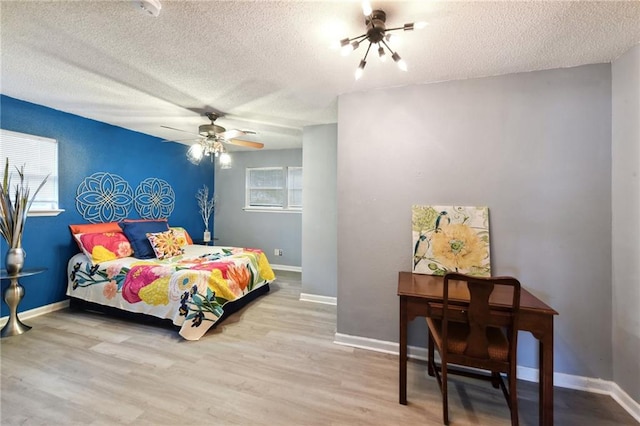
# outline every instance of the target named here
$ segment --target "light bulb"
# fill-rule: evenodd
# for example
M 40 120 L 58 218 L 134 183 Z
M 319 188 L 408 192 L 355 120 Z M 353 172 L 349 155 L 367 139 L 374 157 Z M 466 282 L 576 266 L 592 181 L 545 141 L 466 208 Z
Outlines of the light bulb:
M 344 45 L 342 41 L 341 44 L 343 44 L 341 51 L 342 56 L 346 56 L 348 55 L 359 47 L 359 43 L 358 41 L 354 41 L 349 44 Z
M 372 14 L 372 8 L 370 2 L 366 0 L 364 0 L 362 3 L 362 7 L 364 16 L 368 16 Z
M 393 46 L 397 45 L 399 38 L 397 36 L 390 33 L 387 33 L 385 36 L 385 40 L 388 41 L 386 42 L 392 46 Z
M 382 46 L 379 46 L 378 51 L 379 57 L 382 62 L 386 62 L 386 54 Z
M 414 28 L 418 29 L 422 29 L 429 25 L 428 23 L 423 21 L 419 21 L 414 24 Z
M 358 80 L 362 77 L 364 69 L 364 68 L 366 65 L 366 61 L 362 60 L 361 60 L 359 65 L 355 72 L 355 79 Z
M 231 162 L 231 156 L 227 153 L 225 152 L 220 155 L 219 160 L 221 166 L 230 166 Z
M 204 150 L 203 146 L 199 143 L 193 145 L 188 149 L 187 154 L 187 159 L 192 163 L 198 165 L 202 159 L 204 154 Z
M 407 71 L 407 65 L 405 61 L 401 58 L 397 52 L 394 52 L 392 56 L 392 58 L 396 63 L 401 70 L 406 71 Z

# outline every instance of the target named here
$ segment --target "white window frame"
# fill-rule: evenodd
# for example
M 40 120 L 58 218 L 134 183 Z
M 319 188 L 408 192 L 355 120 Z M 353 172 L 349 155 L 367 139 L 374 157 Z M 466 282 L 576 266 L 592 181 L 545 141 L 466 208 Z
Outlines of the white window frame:
M 14 167 L 25 166 L 25 178 L 31 191 L 35 191 L 42 181 L 43 176 L 34 176 L 35 173 L 44 174 L 49 173 L 45 186 L 37 195 L 28 213 L 28 217 L 39 216 L 56 216 L 65 210 L 59 208 L 58 147 L 58 141 L 54 139 L 22 133 L 0 129 L 0 170 L 3 175 L 7 157 L 9 161 L 10 168 L 9 172 L 12 178 L 12 186 L 17 183 L 18 175 Z M 41 169 L 36 172 L 29 168 L 29 158 L 38 158 L 42 161 L 40 165 Z M 50 198 L 45 205 L 38 203 L 47 192 Z
M 297 171 L 299 170 L 302 174 L 302 167 L 287 167 L 287 178 L 286 182 L 287 198 L 287 208 L 290 210 L 302 210 L 302 202 L 298 205 L 293 204 L 291 197 L 291 190 L 298 190 L 302 191 L 302 186 L 294 188 L 292 187 L 291 180 L 290 176 L 292 171 Z
M 271 212 L 294 213 L 302 213 L 302 206 L 290 206 L 289 175 L 289 169 L 297 169 L 302 170 L 302 167 L 296 166 L 289 167 L 285 166 L 279 166 L 277 167 L 252 167 L 246 168 L 245 179 L 245 205 L 243 210 L 253 212 Z M 282 206 L 270 206 L 250 205 L 250 193 L 251 189 L 250 184 L 250 176 L 251 172 L 256 170 L 280 170 L 282 174 L 284 184 L 282 188 L 276 188 L 282 191 L 281 197 L 282 201 Z

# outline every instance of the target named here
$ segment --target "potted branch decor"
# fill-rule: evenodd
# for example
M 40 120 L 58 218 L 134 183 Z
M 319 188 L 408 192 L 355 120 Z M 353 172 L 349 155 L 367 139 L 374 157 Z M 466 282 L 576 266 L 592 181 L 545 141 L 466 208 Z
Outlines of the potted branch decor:
M 215 201 L 213 195 L 209 200 L 209 190 L 207 186 L 203 184 L 203 188 L 199 189 L 196 195 L 197 200 L 201 216 L 205 226 L 204 236 L 203 241 L 208 242 L 212 239 L 209 231 L 209 224 L 210 216 L 214 209 L 215 205 Z
M 0 186 L 0 233 L 7 242 L 9 248 L 6 255 L 5 263 L 7 271 L 10 275 L 18 274 L 22 269 L 26 255 L 22 246 L 22 238 L 27 215 L 35 197 L 47 180 L 48 176 L 42 181 L 31 197 L 29 185 L 25 182 L 24 165 L 20 168 L 16 167 L 19 176 L 19 180 L 12 192 L 11 183 L 11 176 L 9 173 L 9 161 L 7 157 L 5 165 L 2 183 Z M 13 193 L 13 200 L 11 196 Z

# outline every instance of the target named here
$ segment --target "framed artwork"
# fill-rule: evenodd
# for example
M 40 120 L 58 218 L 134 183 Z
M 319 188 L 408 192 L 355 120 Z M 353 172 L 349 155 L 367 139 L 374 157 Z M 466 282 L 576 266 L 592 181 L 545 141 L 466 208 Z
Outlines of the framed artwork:
M 489 220 L 488 207 L 438 206 L 431 206 L 413 205 L 412 210 L 412 231 L 413 249 L 412 272 L 421 274 L 442 275 L 448 272 L 457 272 L 477 276 L 491 276 L 490 259 Z

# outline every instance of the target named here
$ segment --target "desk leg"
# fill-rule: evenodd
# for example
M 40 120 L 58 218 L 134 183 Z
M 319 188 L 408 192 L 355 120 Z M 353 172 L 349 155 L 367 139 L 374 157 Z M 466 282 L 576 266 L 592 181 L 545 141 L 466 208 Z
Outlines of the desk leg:
M 549 319 L 550 323 L 546 332 L 539 341 L 539 424 L 545 426 L 552 426 L 554 421 L 553 419 L 554 401 L 554 387 L 553 383 L 554 369 L 554 363 L 553 359 L 554 355 L 553 340 L 553 317 Z
M 12 278 L 11 283 L 4 292 L 4 299 L 10 310 L 9 320 L 0 332 L 0 337 L 7 337 L 21 334 L 31 329 L 31 327 L 24 324 L 20 321 L 17 315 L 17 308 L 24 295 L 24 289 L 18 282 L 18 278 Z
M 407 302 L 406 298 L 401 296 L 400 299 L 400 303 L 399 340 L 399 403 L 403 405 L 407 405 L 407 331 L 408 321 Z

